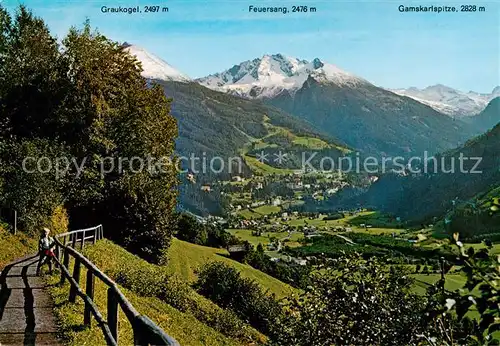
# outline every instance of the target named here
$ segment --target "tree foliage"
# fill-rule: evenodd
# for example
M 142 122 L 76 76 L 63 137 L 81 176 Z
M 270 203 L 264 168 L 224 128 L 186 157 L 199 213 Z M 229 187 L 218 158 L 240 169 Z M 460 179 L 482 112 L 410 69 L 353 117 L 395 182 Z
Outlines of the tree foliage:
M 260 331 L 267 335 L 272 335 L 275 331 L 275 323 L 281 313 L 281 308 L 275 297 L 266 293 L 256 282 L 251 279 L 241 277 L 240 273 L 234 268 L 222 262 L 210 262 L 200 269 L 198 280 L 195 285 L 199 293 L 214 301 L 217 305 L 231 310 L 238 315 L 241 319 Z
M 467 279 L 466 283 L 460 291 L 452 292 L 446 292 L 442 295 L 440 309 L 437 309 L 441 320 L 453 320 L 457 322 L 447 328 L 441 328 L 441 334 L 445 336 L 446 343 L 451 345 L 455 342 L 476 345 L 497 345 L 500 328 L 500 256 L 494 256 L 490 253 L 491 245 L 476 251 L 471 247 L 466 249 L 460 240 L 457 232 L 453 238 L 460 251 L 459 261 L 460 269 Z M 473 311 L 479 314 L 478 320 L 470 321 L 468 314 Z M 468 327 L 464 334 L 464 324 Z
M 403 345 L 417 344 L 419 340 L 418 336 L 426 326 L 424 319 L 425 300 L 411 292 L 412 279 L 405 273 L 393 268 L 389 270 L 374 259 L 366 261 L 357 255 L 336 260 L 335 268 L 325 268 L 312 276 L 311 285 L 297 297 L 288 298 L 285 312 L 275 328 L 282 331 L 274 342 L 279 345 Z
M 306 288 L 310 283 L 310 275 L 313 269 L 310 265 L 303 266 L 291 264 L 281 261 L 273 261 L 264 251 L 263 245 L 259 243 L 255 251 L 252 246 L 243 259 L 244 262 L 257 269 L 286 283 L 298 288 Z
M 242 241 L 237 238 L 226 231 L 223 225 L 217 222 L 207 222 L 203 223 L 199 222 L 193 217 L 185 213 L 181 213 L 178 217 L 177 229 L 175 234 L 178 239 L 186 241 L 195 244 L 218 248 L 224 248 L 230 245 L 237 244 Z
M 91 28 L 88 22 L 80 29 L 72 28 L 60 45 L 43 22 L 21 5 L 13 18 L 5 10 L 0 9 L 0 151 L 2 158 L 1 175 L 2 187 L 1 202 L 8 207 L 20 210 L 23 229 L 33 230 L 48 222 L 55 209 L 63 204 L 67 208 L 72 224 L 77 227 L 103 223 L 108 236 L 127 246 L 131 250 L 151 260 L 158 260 L 168 243 L 175 221 L 174 211 L 176 200 L 177 176 L 175 166 L 169 163 L 174 159 L 174 140 L 178 132 L 175 118 L 170 115 L 170 101 L 159 86 L 149 86 L 141 76 L 141 65 L 119 45 Z M 49 157 L 53 169 L 46 173 L 29 173 L 20 168 L 27 155 L 36 158 Z M 55 174 L 55 162 L 62 157 L 68 161 L 59 161 L 64 174 Z M 76 164 L 84 170 L 78 171 Z

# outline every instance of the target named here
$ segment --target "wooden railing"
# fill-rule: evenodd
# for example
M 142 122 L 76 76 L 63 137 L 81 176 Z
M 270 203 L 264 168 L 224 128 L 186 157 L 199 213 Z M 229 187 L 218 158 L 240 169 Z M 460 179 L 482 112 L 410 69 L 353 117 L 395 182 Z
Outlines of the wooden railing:
M 77 250 L 78 245 L 82 250 L 88 242 L 95 244 L 98 239 L 103 239 L 103 227 L 100 225 L 95 227 L 65 233 L 55 236 L 55 260 L 61 270 L 61 284 L 68 280 L 70 284 L 69 301 L 74 303 L 78 295 L 85 303 L 83 320 L 85 326 L 91 328 L 93 316 L 103 333 L 108 345 L 118 345 L 118 324 L 119 306 L 125 314 L 133 330 L 135 345 L 180 345 L 146 316 L 140 315 L 119 289 L 114 281 L 112 280 Z M 107 293 L 107 320 L 104 319 L 93 299 L 94 295 L 95 278 L 99 279 L 108 286 Z M 80 288 L 80 276 L 82 264 L 87 270 L 85 292 Z M 74 258 L 73 273 L 69 270 L 71 258 Z

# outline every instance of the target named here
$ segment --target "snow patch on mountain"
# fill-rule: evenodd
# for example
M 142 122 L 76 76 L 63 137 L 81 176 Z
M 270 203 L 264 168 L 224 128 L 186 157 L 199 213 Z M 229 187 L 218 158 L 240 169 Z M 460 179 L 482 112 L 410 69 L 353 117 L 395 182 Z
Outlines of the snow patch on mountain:
M 261 58 L 245 61 L 225 71 L 207 76 L 196 80 L 200 84 L 212 89 L 251 98 L 267 98 L 275 96 L 284 91 L 292 92 L 301 88 L 305 81 L 310 77 L 322 83 L 333 83 L 339 85 L 347 85 L 354 86 L 359 84 L 368 82 L 343 70 L 332 64 L 325 63 L 318 59 L 310 61 L 284 56 L 280 54 L 273 55 L 265 55 Z
M 464 92 L 440 84 L 421 89 L 413 87 L 408 89 L 397 89 L 389 90 L 402 96 L 406 96 L 414 99 L 422 103 L 426 104 L 440 112 L 457 117 L 466 117 L 473 116 L 481 112 L 493 98 L 500 96 L 500 87 L 496 87 L 490 94 L 482 94 L 472 91 Z
M 125 50 L 130 54 L 134 56 L 141 62 L 143 70 L 141 74 L 144 78 L 155 80 L 171 81 L 190 82 L 191 78 L 175 69 L 165 61 L 142 48 L 138 46 L 125 43 Z
M 318 60 L 317 63 L 323 65 L 319 68 L 314 68 L 315 65 L 313 65 L 311 73 L 311 77 L 319 81 L 326 82 L 331 82 L 340 85 L 355 85 L 361 82 L 367 82 L 360 78 L 353 75 L 341 69 L 334 65 L 322 62 Z

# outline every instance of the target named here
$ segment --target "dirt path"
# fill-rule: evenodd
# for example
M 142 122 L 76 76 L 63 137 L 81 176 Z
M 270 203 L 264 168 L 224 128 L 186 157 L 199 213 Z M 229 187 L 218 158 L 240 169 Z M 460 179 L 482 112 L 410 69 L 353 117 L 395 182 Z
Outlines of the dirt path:
M 338 234 L 334 234 L 338 237 L 344 240 L 350 244 L 353 245 L 357 243 L 354 242 L 350 239 L 345 236 Z
M 59 345 L 60 343 L 56 336 L 56 322 L 53 312 L 53 303 L 45 289 L 45 284 L 42 278 L 35 276 L 38 256 L 31 256 L 19 260 L 5 267 L 0 276 L 0 282 L 1 286 L 0 295 L 0 345 Z

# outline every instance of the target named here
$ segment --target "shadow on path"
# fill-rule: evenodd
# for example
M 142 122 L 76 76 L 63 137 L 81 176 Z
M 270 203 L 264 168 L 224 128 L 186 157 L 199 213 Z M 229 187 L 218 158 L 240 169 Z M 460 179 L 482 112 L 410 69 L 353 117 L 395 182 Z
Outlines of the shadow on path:
M 56 326 L 55 319 L 53 315 L 53 304 L 48 294 L 45 290 L 45 285 L 43 279 L 36 276 L 36 265 L 38 262 L 38 256 L 27 257 L 10 264 L 6 266 L 0 275 L 0 345 L 57 345 L 59 343 L 56 337 Z
M 25 287 L 23 290 L 24 300 L 24 310 L 26 321 L 26 326 L 24 334 L 24 345 L 34 345 L 36 340 L 35 326 L 36 326 L 35 320 L 34 309 L 34 300 L 33 291 L 30 286 L 27 273 L 29 266 L 38 262 L 39 261 L 35 261 L 24 266 L 21 272 L 21 276 Z
M 11 295 L 12 291 L 8 286 L 6 282 L 6 278 L 7 274 L 12 267 L 13 267 L 15 263 L 9 265 L 7 265 L 1 273 L 0 276 L 0 283 L 1 287 L 0 292 L 0 320 L 2 320 L 6 306 L 7 303 Z

